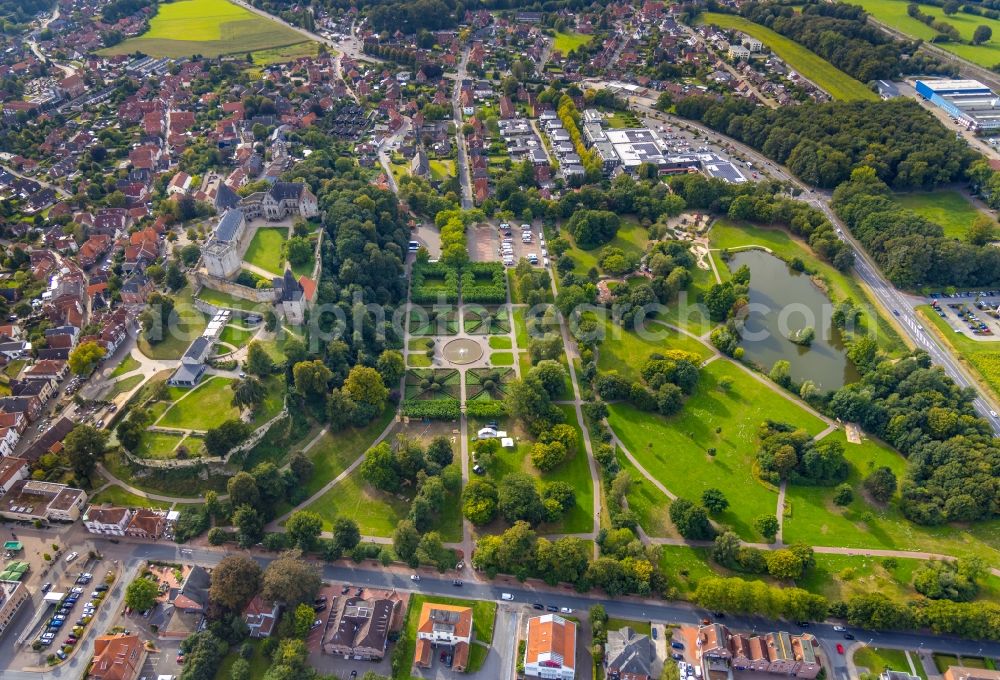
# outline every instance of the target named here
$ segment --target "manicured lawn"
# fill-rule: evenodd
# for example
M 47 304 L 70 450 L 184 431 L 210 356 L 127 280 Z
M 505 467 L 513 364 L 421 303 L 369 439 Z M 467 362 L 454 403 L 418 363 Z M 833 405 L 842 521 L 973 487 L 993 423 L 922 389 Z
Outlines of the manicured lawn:
M 512 352 L 494 352 L 490 354 L 490 363 L 495 366 L 514 366 L 514 357 Z
M 109 503 L 113 505 L 127 507 L 168 508 L 170 504 L 141 497 L 133 494 L 118 486 L 110 486 L 91 498 L 91 503 L 96 505 L 105 503 Z
M 414 655 L 416 640 L 416 631 L 419 615 L 424 603 L 428 602 L 447 605 L 469 607 L 473 608 L 473 639 L 486 643 L 492 642 L 495 617 L 497 605 L 495 601 L 477 601 L 446 597 L 428 596 L 413 594 L 410 598 L 402 633 L 397 643 L 402 649 L 402 656 L 406 661 L 398 673 L 393 674 L 393 680 L 409 680 L 411 664 Z
M 981 213 L 960 192 L 953 190 L 939 190 L 930 192 L 901 193 L 894 196 L 895 200 L 904 207 L 942 227 L 946 236 L 965 241 L 969 226 Z
M 177 434 L 157 432 L 145 432 L 142 436 L 140 443 L 135 452 L 136 456 L 144 458 L 163 459 L 173 459 L 175 450 L 185 437 L 183 434 Z
M 837 302 L 850 298 L 862 309 L 862 328 L 867 329 L 876 329 L 878 342 L 882 350 L 890 354 L 897 354 L 904 351 L 905 346 L 898 334 L 887 319 L 873 311 L 877 309 L 855 279 L 819 259 L 805 243 L 782 228 L 766 228 L 743 223 L 737 224 L 724 218 L 714 221 L 710 233 L 712 248 L 732 249 L 750 245 L 764 246 L 786 261 L 798 257 L 805 263 L 807 268 L 822 280 L 832 301 Z M 725 280 L 730 276 L 724 263 L 718 262 L 721 277 Z
M 139 51 L 151 56 L 176 58 L 199 54 L 209 58 L 225 54 L 239 53 L 301 43 L 303 37 L 289 28 L 224 0 L 183 0 L 178 2 L 162 4 L 150 23 L 150 29 L 142 35 L 101 51 L 105 54 L 129 54 Z
M 542 533 L 581 533 L 591 531 L 593 527 L 594 490 L 589 467 L 588 457 L 574 408 L 568 404 L 559 406 L 565 415 L 565 422 L 576 429 L 579 439 L 578 449 L 575 456 L 552 471 L 539 475 L 544 482 L 563 481 L 568 483 L 576 492 L 576 505 L 566 513 L 560 521 L 549 525 L 543 525 Z M 539 474 L 530 464 L 530 458 L 527 462 L 535 474 Z
M 957 657 L 953 655 L 939 654 L 934 654 L 933 658 L 935 665 L 941 673 L 946 672 L 948 668 L 954 666 L 956 667 L 961 665 Z
M 899 480 L 905 477 L 906 462 L 902 456 L 877 440 L 867 439 L 860 444 L 846 443 L 846 437 L 841 430 L 828 436 L 842 442 L 850 467 L 848 481 L 854 489 L 855 500 L 846 507 L 838 507 L 831 501 L 834 491 L 830 488 L 789 485 L 785 498 L 792 511 L 784 519 L 783 538 L 787 543 L 804 542 L 808 544 L 853 548 L 920 550 L 958 556 L 978 555 L 988 563 L 996 563 L 1000 558 L 1000 537 L 996 534 L 1000 521 L 985 522 L 959 527 L 924 527 L 913 524 L 904 518 L 899 508 L 899 494 L 887 505 L 880 507 L 869 504 L 862 496 L 862 480 L 871 468 L 885 466 L 891 467 Z
M 601 372 L 614 370 L 624 377 L 631 379 L 638 379 L 642 364 L 652 353 L 670 350 L 682 350 L 690 353 L 703 360 L 711 355 L 711 350 L 696 339 L 654 322 L 647 323 L 644 332 L 647 338 L 614 323 L 610 319 L 605 321 L 605 337 L 598 350 L 598 367 Z
M 505 335 L 506 336 L 490 336 L 488 342 L 491 349 L 511 349 L 513 340 L 510 337 Z
M 528 308 L 522 307 L 514 307 L 513 312 L 515 334 L 515 338 L 519 349 L 527 349 L 528 345 L 528 333 L 525 318 L 525 314 Z
M 843 100 L 877 100 L 877 95 L 862 83 L 838 69 L 821 57 L 795 42 L 762 25 L 754 23 L 740 16 L 707 12 L 701 15 L 698 20 L 702 23 L 712 24 L 724 29 L 736 29 L 760 40 L 791 67 L 829 93 L 833 98 Z
M 1000 394 L 1000 339 L 981 342 L 972 339 L 952 329 L 960 322 L 949 307 L 946 311 L 947 317 L 943 319 L 928 306 L 919 306 L 918 311 L 929 324 L 936 330 L 938 335 L 954 350 L 953 354 L 957 356 L 979 382 L 992 392 L 995 398 Z
M 429 166 L 431 177 L 433 180 L 443 181 L 451 177 L 455 176 L 455 161 L 451 160 L 435 160 L 429 160 Z
M 272 375 L 263 381 L 265 388 L 265 394 L 264 399 L 257 407 L 251 424 L 255 427 L 260 426 L 278 414 L 281 410 L 284 404 L 285 391 L 284 384 L 284 377 L 280 375 Z
M 627 495 L 628 509 L 634 513 L 640 526 L 652 537 L 670 537 L 678 535 L 669 518 L 670 499 L 640 472 L 628 459 L 625 455 L 619 452 L 618 459 L 621 469 L 629 473 L 632 480 L 631 488 Z
M 215 377 L 205 381 L 173 405 L 156 424 L 160 426 L 204 431 L 217 427 L 227 420 L 239 417 L 239 410 L 231 405 L 232 391 L 229 386 L 233 380 L 225 378 Z
M 120 380 L 114 384 L 112 388 L 103 398 L 107 400 L 112 400 L 121 394 L 127 393 L 142 383 L 145 378 L 145 375 L 135 375 Z
M 237 348 L 243 347 L 253 338 L 256 333 L 256 329 L 248 330 L 233 326 L 226 326 L 220 335 L 219 341 L 233 346 Z
M 252 645 L 254 649 L 254 655 L 249 659 L 250 675 L 250 680 L 262 680 L 268 669 L 271 664 L 270 660 L 261 648 L 262 640 L 251 640 L 247 643 Z M 215 680 L 230 680 L 232 665 L 239 656 L 240 649 L 240 645 L 231 648 L 229 652 L 223 659 L 220 664 L 215 676 Z
M 124 359 L 119 364 L 112 372 L 110 377 L 115 378 L 140 368 L 141 363 L 130 355 L 126 355 Z
M 719 576 L 709 565 L 709 550 L 704 548 L 694 548 L 686 546 L 661 546 L 660 569 L 668 581 L 670 591 L 668 596 L 687 600 L 696 589 L 699 579 Z
M 406 360 L 407 366 L 420 368 L 421 367 L 430 367 L 432 364 L 432 359 L 425 354 L 421 353 L 408 353 L 406 356 Z
M 283 246 L 287 238 L 288 232 L 287 228 L 277 227 L 258 228 L 244 256 L 245 261 L 272 273 L 280 276 L 284 271 L 284 263 Z
M 305 484 L 307 495 L 312 495 L 346 469 L 350 464 L 363 455 L 394 417 L 396 412 L 394 408 L 389 407 L 364 428 L 350 428 L 334 433 L 327 431 L 307 453 L 314 465 L 313 474 Z M 302 443 L 307 445 L 311 438 Z
M 719 516 L 719 520 L 732 526 L 743 538 L 756 541 L 762 539 L 751 524 L 758 515 L 774 513 L 777 499 L 775 492 L 755 479 L 753 473 L 758 427 L 766 418 L 802 427 L 814 435 L 824 429 L 823 422 L 780 394 L 772 390 L 729 361 L 718 360 L 701 369 L 698 387 L 678 415 L 666 418 L 638 410 L 625 403 L 611 405 L 609 422 L 620 439 L 646 470 L 677 495 L 698 502 L 704 489 L 712 487 L 726 490 L 732 507 Z M 733 381 L 729 389 L 723 389 L 719 383 L 723 377 Z M 708 455 L 710 447 L 716 450 L 716 456 Z
M 14 360 L 4 367 L 3 371 L 6 376 L 10 378 L 16 378 L 27 363 L 27 360 Z
M 575 263 L 575 273 L 586 274 L 593 267 L 598 267 L 598 260 L 604 248 L 619 248 L 627 254 L 638 256 L 644 252 L 648 243 L 648 231 L 632 219 L 626 218 L 622 220 L 621 225 L 614 239 L 606 244 L 587 250 L 577 247 L 568 231 L 564 230 L 560 234 L 575 245 L 565 252 Z
M 651 623 L 648 621 L 635 621 L 610 617 L 607 623 L 606 630 L 610 631 L 614 630 L 616 631 L 624 627 L 630 627 L 638 633 L 647 635 L 651 635 Z
M 577 48 L 587 44 L 593 39 L 592 35 L 581 34 L 573 32 L 556 32 L 553 43 L 553 50 L 558 50 L 565 56 Z
M 920 3 L 920 12 L 933 16 L 935 20 L 941 20 L 955 27 L 963 39 L 962 43 L 935 43 L 935 45 L 964 59 L 988 69 L 1000 62 L 1000 45 L 996 40 L 1000 33 L 1000 21 L 961 12 L 951 16 L 944 15 L 942 8 Z M 929 42 L 938 34 L 935 30 L 907 14 L 907 0 L 859 0 L 858 4 L 880 21 L 906 34 Z M 975 28 L 981 24 L 992 28 L 994 39 L 978 46 L 969 44 Z
M 708 316 L 707 308 L 699 305 L 705 294 L 717 281 L 711 269 L 701 269 L 696 267 L 690 270 L 692 277 L 691 283 L 687 289 L 681 292 L 676 301 L 670 303 L 666 312 L 655 317 L 674 326 L 686 329 L 690 332 L 699 336 L 703 335 L 711 330 L 715 325 Z M 729 278 L 729 272 L 725 264 L 719 262 L 719 276 L 725 280 Z
M 240 298 L 205 287 L 200 290 L 198 297 L 203 300 L 218 307 L 253 312 L 261 314 L 270 309 L 271 305 L 263 303 L 258 303 Z
M 150 344 L 144 332 L 140 337 L 138 344 L 140 351 L 149 358 L 161 360 L 179 359 L 193 340 L 202 334 L 207 324 L 206 316 L 194 307 L 193 300 L 193 291 L 190 286 L 186 287 L 173 297 L 175 305 L 176 323 L 172 322 L 170 327 L 163 330 L 163 338 L 154 344 Z
M 854 661 L 857 666 L 865 666 L 872 674 L 880 674 L 887 669 L 909 672 L 910 667 L 903 650 L 865 646 L 855 652 Z

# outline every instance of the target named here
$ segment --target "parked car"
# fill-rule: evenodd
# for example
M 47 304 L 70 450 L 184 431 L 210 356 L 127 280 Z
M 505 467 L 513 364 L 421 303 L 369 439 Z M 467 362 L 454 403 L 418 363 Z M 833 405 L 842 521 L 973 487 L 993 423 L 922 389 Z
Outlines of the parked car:
M 70 563 L 77 559 L 79 557 L 79 553 L 74 551 L 70 553 L 66 556 L 65 561 L 66 563 Z

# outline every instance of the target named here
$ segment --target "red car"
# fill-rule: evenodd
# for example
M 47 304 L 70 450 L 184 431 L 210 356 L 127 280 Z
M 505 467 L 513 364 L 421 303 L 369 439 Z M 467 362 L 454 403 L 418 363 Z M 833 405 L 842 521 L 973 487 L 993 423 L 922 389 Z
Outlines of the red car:
M 70 645 L 74 645 L 77 643 L 78 639 L 74 636 L 69 636 L 71 637 L 66 638 L 64 642 L 65 644 Z
M 837 652 L 842 655 L 844 654 L 844 648 L 842 644 L 838 643 L 836 646 Z
M 185 658 L 184 654 L 178 654 L 176 657 L 176 662 L 179 664 L 183 664 L 185 660 Z

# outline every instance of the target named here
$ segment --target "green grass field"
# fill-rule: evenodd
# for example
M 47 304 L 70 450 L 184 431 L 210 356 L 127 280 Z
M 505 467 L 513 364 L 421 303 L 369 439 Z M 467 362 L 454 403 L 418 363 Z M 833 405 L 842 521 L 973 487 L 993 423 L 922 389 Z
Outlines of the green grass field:
M 219 307 L 238 310 L 256 312 L 262 314 L 271 308 L 271 304 L 258 303 L 240 298 L 208 288 L 202 288 L 198 295 L 199 299 Z
M 157 459 L 173 459 L 175 450 L 185 437 L 183 434 L 177 434 L 157 432 L 144 432 L 139 445 L 133 453 L 139 457 Z
M 284 264 L 283 245 L 287 239 L 288 229 L 280 227 L 272 227 L 268 228 L 258 228 L 244 256 L 244 261 L 277 275 L 281 275 L 284 271 Z
M 249 680 L 262 680 L 268 669 L 271 663 L 270 659 L 261 648 L 261 644 L 264 640 L 251 640 L 247 642 L 252 645 L 254 651 L 253 655 L 249 660 L 250 673 Z M 231 671 L 233 664 L 238 657 L 240 651 L 238 646 L 233 646 L 230 651 L 222 660 L 215 675 L 215 680 L 231 680 Z
M 635 515 L 639 524 L 647 534 L 653 537 L 672 537 L 679 536 L 669 518 L 670 499 L 641 473 L 627 458 L 623 453 L 619 452 L 618 457 L 620 468 L 629 473 L 632 480 L 632 484 L 627 496 L 628 507 Z
M 938 190 L 930 192 L 900 193 L 895 195 L 895 200 L 905 208 L 941 226 L 945 236 L 965 241 L 969 226 L 982 213 L 959 192 L 952 190 Z
M 110 377 L 113 378 L 119 377 L 140 368 L 141 363 L 130 355 L 126 355 L 116 368 L 112 372 Z
M 717 572 L 712 569 L 709 562 L 709 550 L 704 548 L 694 548 L 686 546 L 661 546 L 660 568 L 669 584 L 669 596 L 688 600 L 697 586 L 697 582 L 702 578 L 718 576 Z
M 512 349 L 512 340 L 509 336 L 505 335 L 503 336 L 490 336 L 488 342 L 490 349 Z
M 175 306 L 176 323 L 172 323 L 171 327 L 164 329 L 164 335 L 163 339 L 151 345 L 144 332 L 140 337 L 138 343 L 139 350 L 146 356 L 152 359 L 164 360 L 179 359 L 193 340 L 202 334 L 207 324 L 207 320 L 204 314 L 195 308 L 193 301 L 193 291 L 190 286 L 186 286 L 173 298 Z
M 564 56 L 568 55 L 571 51 L 589 43 L 593 39 L 593 35 L 589 35 L 572 32 L 556 32 L 553 43 L 553 50 L 559 50 Z
M 565 514 L 559 522 L 544 525 L 544 533 L 581 533 L 591 531 L 593 527 L 594 490 L 590 472 L 588 458 L 581 430 L 577 421 L 575 409 L 569 405 L 559 405 L 565 416 L 565 422 L 573 427 L 577 432 L 579 439 L 577 451 L 574 457 L 550 472 L 539 474 L 543 482 L 562 481 L 569 483 L 576 493 L 576 505 Z
M 367 450 L 395 416 L 395 410 L 388 406 L 384 413 L 363 428 L 348 428 L 335 433 L 325 431 L 318 442 L 306 453 L 314 465 L 313 473 L 305 485 L 308 496 L 314 494 L 348 467 Z
M 490 364 L 496 366 L 514 366 L 514 357 L 512 352 L 492 352 L 489 357 Z
M 443 181 L 456 175 L 455 165 L 455 161 L 446 159 L 442 160 L 433 159 L 429 161 L 429 166 L 431 179 L 439 181 Z
M 248 330 L 242 329 L 231 325 L 225 327 L 220 335 L 219 341 L 234 346 L 232 347 L 240 348 L 249 343 L 258 330 Z
M 920 11 L 954 26 L 965 41 L 971 40 L 975 28 L 980 25 L 985 25 L 993 29 L 993 40 L 977 46 L 969 44 L 951 43 L 935 43 L 936 46 L 982 67 L 991 68 L 1000 62 L 1000 21 L 990 19 L 961 12 L 951 16 L 945 16 L 941 8 L 920 3 Z M 860 5 L 877 20 L 908 35 L 929 42 L 938 34 L 932 28 L 907 14 L 908 0 L 859 0 L 856 4 Z
M 946 312 L 948 318 L 942 318 L 925 305 L 918 307 L 918 312 L 937 332 L 944 341 L 953 348 L 953 352 L 979 382 L 996 398 L 1000 395 L 1000 340 L 986 341 L 980 342 L 954 330 L 952 326 L 961 323 L 949 308 Z
M 301 57 L 315 57 L 318 53 L 319 43 L 308 41 L 290 45 L 260 50 L 256 50 L 250 54 L 255 67 L 262 67 L 278 63 L 285 63 Z
M 115 382 L 112 388 L 103 398 L 107 400 L 112 400 L 121 394 L 127 393 L 142 383 L 145 378 L 145 375 L 134 375 Z
M 696 339 L 658 324 L 652 323 L 647 324 L 648 339 L 615 324 L 610 320 L 605 320 L 605 338 L 598 350 L 598 367 L 601 372 L 614 370 L 623 376 L 632 380 L 638 379 L 642 364 L 653 352 L 663 352 L 670 349 L 681 350 L 691 353 L 703 360 L 711 355 L 711 350 Z
M 585 275 L 593 267 L 598 267 L 598 260 L 601 253 L 605 248 L 620 248 L 627 254 L 639 256 L 644 252 L 648 243 L 648 231 L 632 219 L 623 219 L 620 227 L 614 239 L 605 244 L 592 249 L 586 250 L 576 246 L 571 235 L 565 229 L 560 233 L 574 245 L 565 252 L 576 264 L 574 272 Z
M 215 377 L 204 381 L 165 412 L 163 416 L 156 424 L 163 427 L 177 428 L 204 431 L 217 427 L 227 420 L 239 417 L 239 410 L 231 405 L 232 391 L 229 386 L 233 380 L 225 378 Z
M 856 665 L 866 667 L 873 674 L 880 674 L 886 669 L 909 672 L 910 666 L 906 660 L 906 656 L 903 650 L 865 646 L 855 652 L 854 661 Z
M 786 261 L 798 257 L 822 281 L 830 298 L 836 302 L 850 298 L 861 307 L 863 327 L 867 330 L 874 330 L 881 350 L 889 354 L 901 354 L 905 348 L 904 343 L 889 321 L 875 312 L 876 308 L 865 291 L 852 276 L 839 271 L 831 265 L 820 260 L 802 240 L 792 236 L 786 229 L 760 227 L 744 223 L 738 224 L 723 218 L 715 221 L 711 227 L 710 236 L 712 248 L 731 250 L 751 245 L 765 247 Z M 724 263 L 717 261 L 721 277 L 725 280 L 730 275 Z M 713 256 L 719 256 L 718 252 L 713 251 Z
M 697 307 L 698 303 L 702 300 L 704 295 L 717 281 L 711 269 L 703 269 L 696 267 L 690 270 L 692 277 L 691 283 L 686 290 L 682 292 L 677 301 L 670 303 L 666 312 L 655 317 L 672 325 L 685 329 L 699 336 L 709 332 L 715 325 L 708 316 L 707 309 Z M 720 262 L 719 275 L 724 280 L 728 279 L 729 272 L 725 264 Z
M 90 500 L 92 504 L 97 505 L 108 503 L 118 506 L 127 507 L 141 507 L 163 509 L 169 508 L 170 504 L 141 497 L 133 494 L 118 486 L 110 486 L 92 497 Z
M 711 24 L 727 30 L 732 29 L 741 31 L 760 40 L 792 68 L 827 92 L 834 98 L 840 100 L 877 100 L 878 96 L 864 84 L 838 69 L 821 57 L 795 42 L 764 26 L 752 22 L 740 16 L 708 12 L 701 15 L 698 19 L 701 23 Z
M 199 54 L 206 57 L 215 57 L 227 54 L 243 54 L 260 50 L 303 43 L 302 35 L 285 26 L 224 0 L 183 0 L 163 4 L 150 22 L 149 30 L 142 35 L 101 51 L 102 54 L 130 54 L 138 51 L 150 56 L 177 58 Z
M 624 403 L 610 405 L 609 421 L 613 430 L 645 469 L 674 493 L 697 502 L 703 490 L 712 487 L 728 490 L 731 507 L 719 516 L 719 520 L 730 525 L 745 539 L 756 541 L 762 539 L 751 524 L 756 516 L 775 512 L 776 492 L 754 479 L 753 471 L 758 426 L 767 418 L 801 427 L 814 434 L 824 430 L 823 422 L 780 394 L 770 389 L 730 361 L 718 360 L 701 369 L 698 389 L 687 401 L 679 415 L 666 418 L 638 410 Z M 719 385 L 722 378 L 733 380 L 731 386 L 725 390 Z M 715 457 L 708 454 L 711 447 L 717 451 Z
M 1000 522 L 985 522 L 959 527 L 923 527 L 911 523 L 903 517 L 898 505 L 899 495 L 882 508 L 868 503 L 862 496 L 861 481 L 872 467 L 889 466 L 900 480 L 905 477 L 906 461 L 902 456 L 877 440 L 867 439 L 860 444 L 850 444 L 841 430 L 828 435 L 842 442 L 850 467 L 848 481 L 855 489 L 855 500 L 843 509 L 832 502 L 833 488 L 788 485 L 785 502 L 791 507 L 784 520 L 783 537 L 787 543 L 804 542 L 808 544 L 853 548 L 920 550 L 962 557 L 974 555 L 982 557 L 987 563 L 996 563 L 1000 558 L 1000 534 L 996 533 Z

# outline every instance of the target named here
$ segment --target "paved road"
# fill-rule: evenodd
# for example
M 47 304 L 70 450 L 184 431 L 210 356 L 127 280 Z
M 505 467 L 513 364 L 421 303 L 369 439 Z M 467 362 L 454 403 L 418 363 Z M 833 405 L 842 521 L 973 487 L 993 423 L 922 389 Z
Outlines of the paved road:
M 685 603 L 671 603 L 626 597 L 607 598 L 598 594 L 579 594 L 568 588 L 551 588 L 539 582 L 518 583 L 515 579 L 498 579 L 496 583 L 467 583 L 460 589 L 453 586 L 450 579 L 441 579 L 426 575 L 417 583 L 410 581 L 408 570 L 347 564 L 321 565 L 324 580 L 360 586 L 418 591 L 422 593 L 465 597 L 482 600 L 500 600 L 500 593 L 512 593 L 515 604 L 530 604 L 536 601 L 574 609 L 585 609 L 600 602 L 612 617 L 693 624 L 712 614 Z M 167 543 L 153 544 L 122 542 L 116 545 L 94 537 L 93 542 L 104 552 L 106 558 L 124 560 L 127 569 L 135 569 L 143 559 L 182 560 L 211 568 L 232 550 L 217 548 L 190 548 L 190 553 L 181 555 L 182 546 Z M 852 630 L 859 641 L 878 646 L 917 649 L 930 646 L 937 651 L 953 654 L 1000 656 L 1000 643 L 976 641 L 914 633 L 899 633 Z M 842 634 L 833 630 L 833 624 L 812 624 L 809 629 L 818 639 L 834 665 L 834 677 L 838 680 L 848 679 L 846 660 L 835 652 L 835 645 L 842 640 Z M 777 622 L 761 617 L 729 616 L 725 621 L 731 628 L 761 631 L 780 629 L 800 632 L 799 626 L 785 622 Z M 51 680 L 78 677 L 79 668 L 69 673 L 58 669 L 47 673 L 27 673 L 16 670 L 0 671 L 0 680 Z M 268 556 L 254 555 L 262 565 L 273 559 Z
M 453 115 L 456 128 L 457 158 L 457 171 L 461 188 L 461 208 L 466 209 L 474 208 L 472 185 L 465 137 L 462 131 L 464 123 L 460 98 L 462 80 L 467 78 L 467 64 L 470 50 L 467 46 L 463 50 L 461 59 L 455 76 L 454 89 L 452 97 Z

